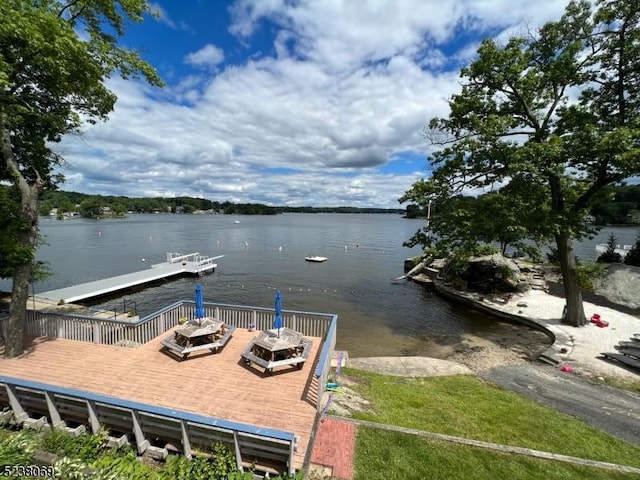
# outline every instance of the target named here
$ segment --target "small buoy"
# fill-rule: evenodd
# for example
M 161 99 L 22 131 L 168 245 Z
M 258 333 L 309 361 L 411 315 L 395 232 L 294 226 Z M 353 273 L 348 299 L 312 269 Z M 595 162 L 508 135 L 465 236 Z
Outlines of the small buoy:
M 144 258 L 142 258 L 141 261 L 144 262 L 147 260 Z
M 279 251 L 282 251 L 282 246 L 279 246 L 278 250 L 279 248 Z

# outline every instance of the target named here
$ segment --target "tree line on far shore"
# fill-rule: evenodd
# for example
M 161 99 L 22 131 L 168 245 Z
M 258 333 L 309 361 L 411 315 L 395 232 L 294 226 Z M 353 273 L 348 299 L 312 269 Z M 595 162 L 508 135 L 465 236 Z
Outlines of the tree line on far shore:
M 592 223 L 596 225 L 636 225 L 640 224 L 640 185 L 623 185 L 619 186 L 609 186 L 604 188 L 593 202 L 588 210 L 588 214 L 592 217 Z M 427 217 L 427 210 L 417 205 L 408 205 L 406 210 L 407 218 L 416 218 Z M 433 215 L 437 214 L 437 205 L 433 205 Z M 468 197 L 466 201 L 473 202 L 474 197 Z
M 365 208 L 345 206 L 333 207 L 287 206 L 272 206 L 256 203 L 239 203 L 211 201 L 207 199 L 190 197 L 177 197 L 173 198 L 159 197 L 135 198 L 123 196 L 105 196 L 63 191 L 45 191 L 40 200 L 39 215 L 44 216 L 54 216 L 61 218 L 76 215 L 87 218 L 118 217 L 125 216 L 129 213 L 182 213 L 186 214 L 203 213 L 254 215 L 274 215 L 280 213 L 404 213 L 405 209 Z

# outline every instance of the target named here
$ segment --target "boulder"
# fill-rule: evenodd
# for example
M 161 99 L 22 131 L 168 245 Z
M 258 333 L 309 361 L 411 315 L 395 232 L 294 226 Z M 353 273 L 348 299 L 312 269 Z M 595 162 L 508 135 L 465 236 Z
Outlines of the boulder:
M 603 277 L 593 281 L 594 293 L 603 296 L 613 303 L 626 306 L 631 309 L 640 309 L 640 278 L 640 267 L 620 264 L 613 264 L 608 267 L 607 272 Z
M 481 291 L 490 292 L 498 291 L 501 292 L 508 291 L 506 292 L 516 291 L 520 287 L 520 270 L 514 261 L 499 254 L 470 258 L 469 260 L 467 270 L 462 276 L 467 282 L 468 288 Z

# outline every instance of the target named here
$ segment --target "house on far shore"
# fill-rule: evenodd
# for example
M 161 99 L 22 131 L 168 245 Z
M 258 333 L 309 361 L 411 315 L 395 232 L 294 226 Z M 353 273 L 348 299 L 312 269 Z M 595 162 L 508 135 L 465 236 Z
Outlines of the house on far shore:
M 630 211 L 627 217 L 629 222 L 635 224 L 640 224 L 640 210 L 633 210 L 631 211 Z

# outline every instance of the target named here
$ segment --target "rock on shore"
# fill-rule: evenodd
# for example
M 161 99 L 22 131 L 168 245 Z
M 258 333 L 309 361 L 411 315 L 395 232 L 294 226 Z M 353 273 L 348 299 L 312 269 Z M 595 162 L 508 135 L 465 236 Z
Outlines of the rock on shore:
M 640 267 L 620 264 L 612 264 L 605 275 L 594 282 L 594 293 L 604 297 L 608 300 L 616 304 L 622 305 L 634 310 L 640 308 Z

